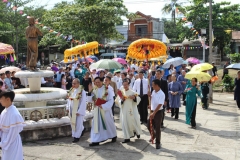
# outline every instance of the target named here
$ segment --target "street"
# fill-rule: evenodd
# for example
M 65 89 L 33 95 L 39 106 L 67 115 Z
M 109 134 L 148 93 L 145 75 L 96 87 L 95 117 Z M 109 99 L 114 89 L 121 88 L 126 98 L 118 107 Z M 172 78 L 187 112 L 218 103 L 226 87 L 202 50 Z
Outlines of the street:
M 90 133 L 87 131 L 77 144 L 72 144 L 72 138 L 70 137 L 58 138 L 58 139 L 24 143 L 23 145 L 24 151 L 24 156 L 25 160 L 76 160 L 80 159 L 95 160 L 107 159 L 112 160 L 133 160 L 144 159 L 148 160 L 151 159 L 158 160 L 156 159 L 167 160 L 177 159 L 190 160 L 196 159 L 211 160 L 219 160 L 223 159 L 234 160 L 240 159 L 240 143 L 239 139 L 240 135 L 239 114 L 240 112 L 237 108 L 235 101 L 233 101 L 233 94 L 227 93 L 218 93 L 214 92 L 214 101 L 208 110 L 203 110 L 198 103 L 196 119 L 197 125 L 197 129 L 195 130 L 188 128 L 189 126 L 185 124 L 185 112 L 184 114 L 185 106 L 181 107 L 179 120 L 170 117 L 170 113 L 166 113 L 164 124 L 166 128 L 163 128 L 161 142 L 163 147 L 159 150 L 155 150 L 155 144 L 151 144 L 147 141 L 151 138 L 146 127 L 142 125 L 143 134 L 142 134 L 140 139 L 132 138 L 130 143 L 126 144 L 122 144 L 121 141 L 123 141 L 122 133 L 119 122 L 118 115 L 115 115 L 118 139 L 116 143 L 111 143 L 110 140 L 104 143 L 99 146 L 90 148 L 89 145 L 89 141 Z

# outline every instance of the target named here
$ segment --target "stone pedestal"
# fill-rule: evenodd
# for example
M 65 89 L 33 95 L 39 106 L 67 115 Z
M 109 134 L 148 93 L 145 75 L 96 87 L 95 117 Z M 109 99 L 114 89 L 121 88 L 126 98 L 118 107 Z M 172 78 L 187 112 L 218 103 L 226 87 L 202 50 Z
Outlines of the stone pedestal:
M 39 92 L 41 87 L 41 78 L 28 78 L 28 83 L 30 88 L 30 92 L 35 93 Z

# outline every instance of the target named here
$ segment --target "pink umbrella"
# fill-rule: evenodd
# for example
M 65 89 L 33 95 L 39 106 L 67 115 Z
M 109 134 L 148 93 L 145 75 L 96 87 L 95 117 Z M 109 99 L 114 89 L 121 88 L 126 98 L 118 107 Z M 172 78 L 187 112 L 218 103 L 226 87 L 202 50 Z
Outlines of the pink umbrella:
M 122 58 L 113 58 L 115 59 L 111 59 L 121 64 L 127 64 L 126 60 Z
M 82 63 L 83 62 L 87 62 L 85 61 L 90 62 L 92 63 L 94 61 L 90 58 L 81 58 Z
M 186 60 L 186 61 L 193 64 L 200 64 L 200 63 L 199 59 L 198 59 L 194 57 L 191 57 Z
M 1 55 L 5 54 L 9 54 L 14 53 L 14 50 L 12 46 L 8 44 L 0 43 L 0 53 Z

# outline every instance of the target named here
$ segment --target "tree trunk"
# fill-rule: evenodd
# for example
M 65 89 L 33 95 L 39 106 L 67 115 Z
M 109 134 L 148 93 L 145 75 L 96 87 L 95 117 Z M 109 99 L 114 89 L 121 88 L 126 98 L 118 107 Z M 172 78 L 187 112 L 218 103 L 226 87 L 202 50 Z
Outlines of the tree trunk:
M 18 27 L 17 25 L 15 31 L 16 29 L 16 47 L 15 54 L 18 55 Z M 13 61 L 13 63 L 14 63 L 14 62 Z
M 175 11 L 174 9 L 173 14 L 174 25 L 176 25 L 176 18 Z

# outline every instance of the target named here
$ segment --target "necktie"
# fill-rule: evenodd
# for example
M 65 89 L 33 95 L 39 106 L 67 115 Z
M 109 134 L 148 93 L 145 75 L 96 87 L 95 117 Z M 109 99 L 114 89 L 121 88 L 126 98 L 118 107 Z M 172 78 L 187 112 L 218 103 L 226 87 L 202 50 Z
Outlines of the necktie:
M 141 78 L 140 89 L 140 95 L 142 98 L 143 94 L 143 80 Z

